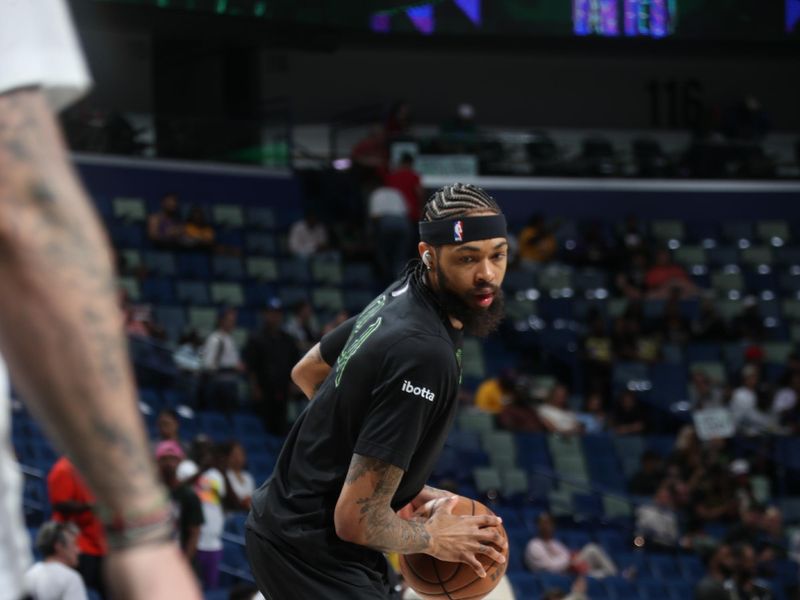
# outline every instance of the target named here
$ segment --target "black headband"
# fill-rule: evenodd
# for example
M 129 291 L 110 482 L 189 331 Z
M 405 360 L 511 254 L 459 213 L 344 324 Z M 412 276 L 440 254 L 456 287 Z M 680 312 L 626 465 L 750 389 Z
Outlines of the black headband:
M 431 221 L 424 221 L 419 223 L 420 240 L 433 245 L 459 244 L 474 241 L 497 238 L 507 238 L 507 226 L 505 216 L 500 214 L 486 216 L 468 217 L 458 217 L 450 219 Z

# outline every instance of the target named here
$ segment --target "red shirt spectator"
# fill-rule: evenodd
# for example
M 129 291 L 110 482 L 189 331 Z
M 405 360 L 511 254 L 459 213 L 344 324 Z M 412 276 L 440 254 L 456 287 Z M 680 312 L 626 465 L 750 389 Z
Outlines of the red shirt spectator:
M 421 215 L 421 211 L 423 192 L 421 177 L 413 168 L 414 159 L 411 154 L 406 153 L 402 155 L 399 167 L 390 173 L 386 178 L 385 182 L 386 186 L 396 189 L 401 192 L 405 200 L 408 214 L 410 219 L 414 222 L 419 222 Z
M 79 534 L 77 541 L 81 553 L 96 556 L 106 555 L 106 542 L 104 533 L 100 522 L 93 512 L 96 500 L 72 464 L 66 457 L 62 457 L 54 465 L 48 475 L 47 480 L 49 498 L 53 509 L 53 519 L 62 522 L 68 521 L 76 524 L 79 529 Z

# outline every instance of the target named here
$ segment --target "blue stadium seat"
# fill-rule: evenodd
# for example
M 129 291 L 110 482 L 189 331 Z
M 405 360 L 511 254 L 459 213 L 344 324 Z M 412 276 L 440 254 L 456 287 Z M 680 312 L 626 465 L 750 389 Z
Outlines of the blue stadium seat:
M 244 535 L 245 529 L 245 522 L 247 517 L 247 513 L 230 513 L 226 516 L 224 530 L 226 533 L 230 533 L 236 535 Z
M 708 362 L 719 361 L 721 356 L 721 345 L 714 343 L 688 343 L 684 352 L 685 359 L 689 365 L 696 362 Z
M 533 574 L 525 572 L 509 572 L 508 577 L 517 598 L 521 600 L 539 598 L 542 593 L 542 589 L 540 583 Z
M 667 586 L 670 594 L 671 600 L 687 600 L 694 597 L 694 588 L 697 581 L 690 581 L 672 580 Z
M 279 275 L 282 281 L 287 283 L 302 284 L 309 284 L 311 280 L 310 278 L 309 265 L 307 261 L 301 258 L 287 258 L 282 260 L 278 263 Z
M 155 317 L 157 321 L 165 330 L 169 339 L 176 343 L 185 329 L 186 323 L 186 319 L 185 310 L 179 306 L 156 306 L 154 310 Z
M 179 254 L 177 258 L 177 264 L 178 274 L 180 278 L 206 280 L 210 278 L 211 274 L 209 259 L 206 255 L 195 253 L 187 253 L 183 254 Z
M 269 256 L 273 256 L 277 254 L 277 245 L 274 235 L 263 233 L 248 233 L 245 237 L 245 247 L 249 255 Z
M 655 578 L 664 581 L 668 581 L 680 579 L 683 575 L 676 557 L 670 554 L 651 554 L 648 558 L 649 567 Z
M 278 288 L 275 284 L 247 282 L 244 288 L 245 298 L 247 305 L 257 308 L 264 307 L 271 298 L 278 297 Z
M 694 582 L 698 581 L 706 574 L 706 570 L 701 560 L 698 556 L 691 554 L 682 554 L 678 556 L 678 561 L 684 576 L 688 580 Z
M 276 221 L 274 212 L 271 208 L 253 207 L 248 207 L 246 210 L 246 219 L 245 223 L 247 227 L 255 229 L 268 230 L 274 229 L 276 226 Z
M 348 263 L 344 265 L 342 277 L 343 285 L 347 288 L 353 288 L 371 290 L 374 286 L 374 277 L 372 265 L 368 263 Z
M 242 248 L 244 245 L 244 238 L 242 232 L 236 229 L 223 229 L 217 232 L 215 242 L 220 245 L 232 248 Z
M 591 535 L 587 529 L 580 529 L 576 528 L 572 529 L 560 528 L 555 532 L 555 537 L 558 539 L 572 551 L 579 551 L 587 544 L 591 542 Z
M 196 421 L 201 432 L 207 435 L 216 441 L 224 441 L 233 437 L 233 428 L 227 417 L 221 413 L 209 411 L 202 411 L 197 413 Z
M 638 587 L 641 597 L 645 600 L 671 600 L 671 598 L 667 587 L 663 582 L 654 580 L 645 580 L 638 580 Z
M 141 282 L 141 294 L 146 301 L 156 304 L 169 304 L 175 301 L 172 283 L 170 279 L 159 277 L 148 277 Z
M 246 557 L 244 545 L 226 540 L 223 543 L 223 554 L 222 563 L 225 565 L 234 569 L 249 569 L 248 562 Z
M 544 593 L 551 588 L 557 588 L 565 592 L 569 592 L 574 578 L 569 576 L 543 572 L 536 572 L 536 576 Z
M 604 584 L 612 596 L 618 600 L 631 600 L 638 599 L 639 595 L 638 591 L 635 587 L 629 580 L 622 577 L 609 577 L 604 579 Z
M 118 222 L 109 224 L 108 228 L 109 234 L 113 242 L 115 247 L 142 248 L 144 241 L 144 231 L 142 226 L 137 224 L 130 224 Z
M 347 312 L 351 314 L 358 314 L 373 300 L 375 296 L 371 291 L 363 290 L 357 290 L 345 288 L 343 296 L 344 307 Z
M 203 281 L 178 281 L 176 285 L 176 297 L 177 301 L 185 304 L 198 305 L 206 305 L 210 303 L 210 297 L 207 283 Z
M 244 271 L 242 263 L 239 258 L 230 256 L 215 256 L 212 261 L 212 273 L 213 277 L 226 280 L 237 281 L 242 279 L 244 275 Z
M 143 258 L 143 263 L 150 273 L 164 277 L 172 277 L 176 275 L 176 263 L 174 255 L 170 252 L 158 251 L 149 251 L 144 253 Z
M 685 367 L 681 364 L 657 363 L 651 367 L 651 374 L 652 388 L 648 397 L 658 405 L 665 408 L 676 402 L 688 399 L 688 392 Z
M 720 267 L 739 263 L 739 252 L 737 247 L 733 246 L 718 246 L 707 250 L 707 259 L 709 264 L 713 267 Z
M 605 551 L 611 555 L 615 555 L 620 552 L 628 551 L 630 547 L 630 538 L 617 528 L 600 528 L 595 531 L 595 537 L 596 541 Z
M 239 412 L 233 415 L 233 428 L 237 437 L 261 437 L 266 433 L 262 422 L 260 418 L 253 414 Z

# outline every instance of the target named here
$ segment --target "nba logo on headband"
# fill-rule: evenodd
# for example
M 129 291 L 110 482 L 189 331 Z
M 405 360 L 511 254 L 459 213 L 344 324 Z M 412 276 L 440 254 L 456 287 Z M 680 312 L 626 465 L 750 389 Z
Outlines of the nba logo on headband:
M 461 220 L 457 220 L 454 224 L 454 242 L 463 242 L 463 224 Z

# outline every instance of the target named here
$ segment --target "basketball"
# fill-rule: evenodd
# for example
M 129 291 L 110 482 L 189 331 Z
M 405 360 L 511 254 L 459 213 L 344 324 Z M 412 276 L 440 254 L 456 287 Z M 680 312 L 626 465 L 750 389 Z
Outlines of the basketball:
M 486 578 L 479 577 L 469 565 L 462 563 L 445 562 L 426 554 L 412 554 L 401 556 L 399 561 L 402 574 L 407 584 L 425 600 L 440 600 L 444 598 L 451 600 L 479 600 L 489 594 L 499 583 L 505 572 L 508 562 L 500 564 L 484 555 L 477 555 L 486 572 Z M 461 496 L 451 514 L 475 516 L 494 513 L 480 502 Z M 508 547 L 504 550 L 497 548 L 508 560 Z M 505 530 L 501 524 L 499 529 L 503 537 L 507 539 Z

